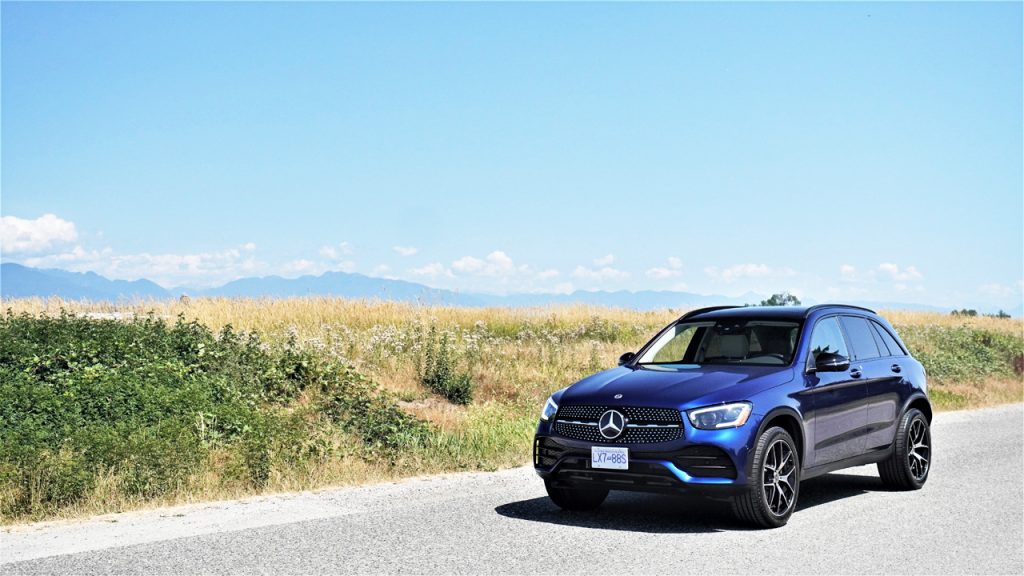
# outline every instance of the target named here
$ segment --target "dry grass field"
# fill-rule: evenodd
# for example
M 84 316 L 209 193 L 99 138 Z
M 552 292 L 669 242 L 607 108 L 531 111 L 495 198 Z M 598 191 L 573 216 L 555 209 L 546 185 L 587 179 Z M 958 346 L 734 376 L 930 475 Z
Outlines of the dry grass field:
M 169 319 L 182 315 L 217 330 L 226 325 L 245 331 L 256 331 L 274 344 L 294 338 L 299 344 L 351 363 L 386 389 L 396 392 L 410 410 L 446 426 L 460 421 L 472 408 L 457 408 L 440 401 L 418 381 L 415 367 L 423 337 L 431 325 L 452 341 L 457 362 L 472 375 L 475 390 L 474 405 L 497 403 L 518 407 L 539 406 L 547 394 L 597 370 L 613 366 L 620 353 L 636 349 L 664 325 L 681 315 L 685 309 L 648 312 L 589 306 L 529 308 L 460 308 L 329 298 L 258 299 L 197 298 L 187 303 L 160 301 L 131 304 L 66 302 L 56 299 L 24 299 L 3 303 L 15 313 L 55 314 L 63 310 L 100 317 L 154 314 Z M 969 359 L 988 334 L 1015 342 L 1018 352 L 1024 339 L 1023 320 L 903 311 L 881 311 L 928 369 L 933 389 L 939 392 L 939 408 L 974 407 L 1021 400 L 1024 390 L 1019 375 L 1011 372 L 1013 358 L 999 360 L 1001 366 L 980 366 Z M 964 370 L 948 369 L 947 363 L 962 361 Z

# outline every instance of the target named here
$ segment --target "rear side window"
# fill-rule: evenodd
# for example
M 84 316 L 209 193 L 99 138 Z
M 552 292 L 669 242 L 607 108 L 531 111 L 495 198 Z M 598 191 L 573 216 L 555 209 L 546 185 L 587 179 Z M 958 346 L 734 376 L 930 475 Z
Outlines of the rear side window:
M 883 343 L 888 349 L 889 355 L 896 356 L 901 356 L 907 354 L 887 329 L 877 323 L 872 321 L 872 324 L 874 328 L 879 335 Z
M 862 360 L 877 358 L 881 356 L 871 327 L 868 320 L 859 317 L 843 316 L 841 321 L 846 332 L 849 337 L 855 359 Z
M 810 363 L 813 365 L 816 361 L 819 354 L 826 352 L 838 354 L 848 358 L 849 354 L 847 348 L 843 335 L 836 317 L 828 317 L 818 322 L 814 327 L 811 339 L 811 354 Z

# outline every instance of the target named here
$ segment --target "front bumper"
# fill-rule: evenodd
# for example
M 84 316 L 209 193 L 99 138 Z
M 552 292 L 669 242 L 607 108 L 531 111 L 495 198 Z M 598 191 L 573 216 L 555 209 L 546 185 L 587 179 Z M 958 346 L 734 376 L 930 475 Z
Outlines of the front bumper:
M 661 492 L 698 492 L 710 495 L 728 496 L 746 488 L 748 482 L 747 457 L 752 449 L 760 419 L 754 415 L 740 428 L 709 431 L 695 429 L 686 422 L 683 438 L 669 442 L 625 445 L 629 448 L 629 470 L 592 469 L 590 456 L 593 443 L 567 438 L 555 433 L 551 424 L 543 421 L 539 424 L 533 447 L 535 469 L 538 475 L 559 485 L 595 485 L 618 490 Z

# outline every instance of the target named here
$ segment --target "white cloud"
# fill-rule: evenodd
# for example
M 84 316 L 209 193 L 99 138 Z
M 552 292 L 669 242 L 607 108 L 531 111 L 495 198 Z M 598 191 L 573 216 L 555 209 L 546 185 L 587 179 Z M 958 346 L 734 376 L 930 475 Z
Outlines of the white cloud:
M 404 257 L 415 255 L 418 251 L 417 247 L 407 246 L 393 246 L 392 250 Z
M 41 268 L 56 267 L 79 272 L 92 271 L 112 279 L 133 279 L 145 278 L 167 287 L 185 284 L 197 286 L 213 286 L 243 277 L 268 272 L 268 266 L 255 257 L 254 250 L 245 245 L 217 251 L 186 254 L 153 254 L 149 253 L 117 254 L 111 249 L 89 250 L 77 245 L 69 251 L 24 259 L 23 263 L 28 266 Z
M 667 279 L 681 275 L 681 271 L 662 267 L 655 267 L 647 270 L 646 275 L 650 278 L 657 280 Z
M 559 276 L 560 272 L 555 269 L 548 269 L 542 271 L 537 274 L 537 278 L 541 280 L 545 280 L 555 278 Z
M 511 273 L 515 269 L 512 259 L 503 252 L 501 251 L 495 251 L 490 254 L 486 258 L 489 270 L 496 275 Z
M 612 254 L 607 254 L 607 255 L 593 260 L 593 264 L 598 267 L 604 267 L 609 266 L 614 263 L 616 257 Z
M 434 262 L 421 267 L 409 269 L 409 273 L 415 276 L 421 276 L 430 278 L 447 277 L 453 277 L 452 273 L 439 262 Z
M 38 253 L 49 249 L 53 247 L 73 242 L 79 237 L 74 223 L 60 218 L 53 214 L 48 213 L 35 219 L 24 219 L 12 216 L 6 216 L 0 217 L 0 248 L 4 254 L 24 253 L 29 254 Z
M 380 264 L 373 268 L 371 272 L 371 276 L 383 276 L 387 274 L 390 270 L 389 266 L 385 264 Z
M 318 267 L 316 263 L 307 259 L 296 259 L 285 264 L 283 268 L 283 273 L 287 276 L 298 274 L 302 275 L 313 273 Z
M 474 273 L 483 269 L 485 265 L 483 260 L 470 256 L 465 256 L 452 263 L 452 268 L 456 271 L 462 273 Z
M 451 263 L 451 269 L 458 273 L 465 274 L 492 277 L 502 277 L 509 276 L 519 273 L 529 273 L 529 266 L 516 266 L 513 260 L 503 251 L 497 250 L 487 255 L 483 260 L 472 256 L 465 256 Z
M 252 242 L 249 242 L 242 245 L 241 249 L 248 252 L 251 252 L 256 250 L 256 244 Z
M 858 280 L 856 268 L 853 266 L 848 264 L 844 264 L 840 266 L 840 276 L 842 280 L 849 282 Z
M 647 270 L 646 273 L 647 277 L 657 280 L 662 280 L 682 276 L 682 261 L 677 257 L 670 257 L 667 259 L 668 267 L 654 267 Z
M 565 282 L 556 284 L 552 289 L 552 292 L 558 294 L 568 294 L 572 293 L 575 289 L 571 282 Z
M 320 255 L 330 260 L 337 260 L 352 254 L 353 251 L 351 245 L 347 242 L 342 242 L 335 246 L 323 246 L 319 251 Z
M 902 269 L 897 265 L 893 263 L 883 263 L 878 266 L 878 270 L 882 273 L 888 276 L 894 281 L 905 282 L 922 279 L 923 275 L 913 266 Z
M 1005 285 L 997 283 L 991 283 L 979 286 L 978 291 L 982 294 L 989 297 L 999 299 L 1007 299 L 1017 295 L 1018 290 L 1012 286 Z
M 771 278 L 786 277 L 795 275 L 795 271 L 787 267 L 777 268 L 773 268 L 763 264 L 745 263 L 747 264 L 739 264 L 723 269 L 714 266 L 703 269 L 707 275 L 717 280 L 727 283 L 731 283 L 740 278 Z
M 628 272 L 610 267 L 604 267 L 596 269 L 587 268 L 581 265 L 576 267 L 572 274 L 575 278 L 598 281 L 613 280 L 624 280 L 630 276 Z

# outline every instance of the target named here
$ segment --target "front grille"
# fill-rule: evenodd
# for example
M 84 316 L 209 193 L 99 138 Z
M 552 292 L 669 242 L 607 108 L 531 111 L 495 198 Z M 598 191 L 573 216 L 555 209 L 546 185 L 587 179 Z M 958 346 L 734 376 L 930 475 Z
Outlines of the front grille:
M 642 423 L 682 423 L 682 413 L 678 410 L 666 408 L 655 408 L 626 406 L 622 407 L 614 406 L 570 406 L 561 406 L 556 415 L 556 419 L 564 419 L 596 422 L 607 410 L 614 409 L 618 411 L 631 422 Z
M 674 464 L 692 477 L 715 477 L 735 479 L 737 474 L 735 466 L 731 458 L 719 448 L 711 446 L 689 446 L 680 451 L 673 459 Z
M 680 411 L 666 408 L 593 406 L 564 406 L 559 408 L 555 417 L 554 431 L 563 437 L 594 443 L 631 444 L 646 444 L 673 441 L 683 437 L 682 416 Z M 626 427 L 620 436 L 614 439 L 606 439 L 599 431 L 597 424 L 601 416 L 610 409 L 618 410 L 626 418 Z

